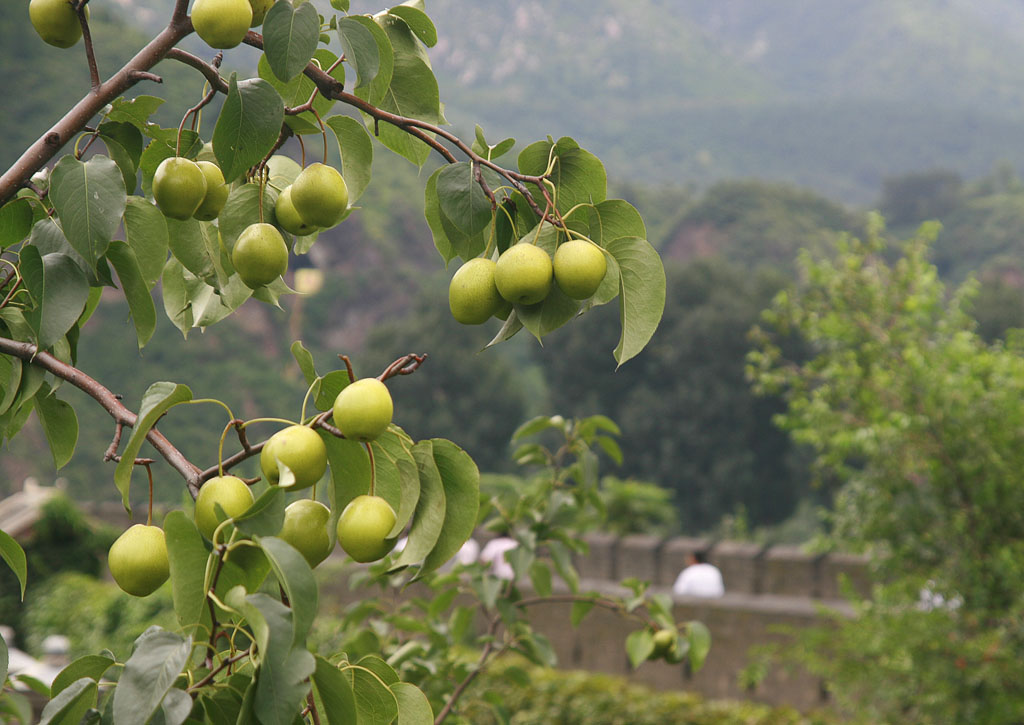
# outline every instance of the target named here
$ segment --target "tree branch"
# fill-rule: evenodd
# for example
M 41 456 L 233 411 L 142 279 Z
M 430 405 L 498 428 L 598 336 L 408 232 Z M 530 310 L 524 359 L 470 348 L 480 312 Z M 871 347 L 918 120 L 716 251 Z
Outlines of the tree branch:
M 174 16 L 170 24 L 145 46 L 127 63 L 105 82 L 89 92 L 53 126 L 28 147 L 21 156 L 0 178 L 0 204 L 8 200 L 71 139 L 84 128 L 95 115 L 139 80 L 139 73 L 149 71 L 183 38 L 192 32 L 191 22 L 185 13 L 188 0 L 177 0 Z
M 224 56 L 219 51 L 212 64 L 204 61 L 200 58 L 186 51 L 176 48 L 171 48 L 165 55 L 166 59 L 174 60 L 189 66 L 199 71 L 216 91 L 227 94 L 229 87 L 227 83 L 219 74 L 220 61 Z
M 121 403 L 117 396 L 97 381 L 76 368 L 61 361 L 49 353 L 39 351 L 37 347 L 29 343 L 0 338 L 0 353 L 7 354 L 39 367 L 83 391 L 99 403 L 111 416 L 117 425 L 133 427 L 138 416 Z M 176 471 L 183 476 L 192 491 L 198 492 L 199 476 L 199 469 L 186 458 L 169 440 L 156 430 L 150 430 L 147 434 L 147 440 Z
M 82 32 L 83 43 L 90 72 L 91 86 L 93 93 L 97 92 L 101 83 L 92 40 L 91 33 L 86 12 L 86 4 L 88 0 L 80 0 L 77 4 L 75 8 L 78 17 Z

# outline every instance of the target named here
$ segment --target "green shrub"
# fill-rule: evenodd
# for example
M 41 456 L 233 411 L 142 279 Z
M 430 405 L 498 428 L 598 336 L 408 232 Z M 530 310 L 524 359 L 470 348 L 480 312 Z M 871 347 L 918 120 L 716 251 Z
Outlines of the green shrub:
M 822 725 L 839 722 L 826 714 L 805 715 L 790 707 L 774 707 L 752 702 L 706 701 L 699 694 L 684 692 L 658 692 L 616 676 L 575 671 L 563 671 L 540 668 L 521 669 L 517 664 L 504 663 L 480 677 L 474 685 L 460 714 L 464 721 L 476 725 L 549 725 L 553 723 L 560 725 Z

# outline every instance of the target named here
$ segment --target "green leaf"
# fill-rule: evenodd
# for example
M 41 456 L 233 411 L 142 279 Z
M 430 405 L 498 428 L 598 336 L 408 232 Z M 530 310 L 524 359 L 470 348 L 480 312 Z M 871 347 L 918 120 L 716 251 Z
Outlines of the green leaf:
M 319 35 L 319 18 L 316 8 L 310 2 L 293 8 L 291 4 L 286 2 L 277 2 L 266 14 L 263 25 L 264 50 L 267 60 L 275 75 L 283 81 L 289 81 L 303 71 L 313 55 L 318 43 Z
M 58 253 L 51 253 L 40 257 L 38 249 L 33 246 L 24 246 L 20 254 L 21 270 L 25 287 L 31 295 L 36 306 L 25 313 L 26 320 L 36 333 L 39 347 L 46 350 L 65 335 L 81 315 L 89 296 L 89 285 L 84 272 L 70 256 Z
M 432 439 L 432 451 L 445 493 L 445 513 L 443 527 L 437 543 L 423 564 L 422 572 L 430 571 L 442 565 L 454 556 L 473 532 L 479 508 L 479 470 L 470 456 L 452 442 L 444 439 Z
M 24 239 L 31 231 L 33 224 L 33 214 L 32 207 L 29 201 L 25 199 L 16 199 L 0 207 L 0 249 L 3 249 Z
M 271 486 L 254 501 L 247 511 L 234 519 L 235 525 L 242 532 L 250 535 L 263 536 L 272 536 L 277 534 L 283 527 L 286 504 L 286 488 L 279 486 Z
M 136 640 L 133 652 L 125 664 L 113 696 L 113 725 L 135 725 L 146 722 L 160 706 L 162 701 L 187 663 L 192 649 L 192 637 L 185 638 L 157 627 L 151 627 Z
M 90 265 L 94 267 L 116 232 L 125 209 L 127 196 L 123 177 L 115 162 L 105 156 L 97 155 L 84 162 L 78 161 L 71 155 L 66 155 L 56 164 L 50 175 L 49 199 L 53 204 L 65 235 L 71 245 Z
M 692 670 L 695 672 L 699 671 L 702 667 L 710 650 L 711 644 L 711 633 L 707 626 L 698 621 L 691 621 L 687 623 L 687 638 L 689 642 L 689 659 Z
M 370 482 L 369 457 L 362 443 L 321 434 L 328 451 L 332 482 L 331 489 L 332 527 L 335 523 L 346 505 L 356 496 L 368 493 Z M 386 500 L 397 512 L 401 505 L 401 475 L 394 460 L 385 450 L 378 440 L 371 444 L 374 452 L 375 493 Z M 389 432 L 383 435 L 394 435 Z
M 98 689 L 97 683 L 88 677 L 82 677 L 65 688 L 44 707 L 38 725 L 79 725 L 89 709 L 96 704 Z
M 270 562 L 272 570 L 286 593 L 293 613 L 294 634 L 292 640 L 292 647 L 304 647 L 307 635 L 318 608 L 318 588 L 311 569 L 302 554 L 283 540 L 273 537 L 262 537 L 257 540 Z
M 391 685 L 390 689 L 397 699 L 399 710 L 397 725 L 431 725 L 434 721 L 434 715 L 428 699 L 421 690 L 411 683 L 398 682 Z
M 114 663 L 114 659 L 100 655 L 85 655 L 68 664 L 54 679 L 50 689 L 51 697 L 55 697 L 72 684 L 82 678 L 87 678 L 98 682 L 102 676 Z
M 552 284 L 550 292 L 541 302 L 531 305 L 519 305 L 515 307 L 517 316 L 525 328 L 539 340 L 544 336 L 557 329 L 575 317 L 579 311 L 581 303 L 566 296 L 556 284 Z
M 349 10 L 350 4 L 349 0 L 331 0 L 331 6 L 335 9 L 347 13 Z
M 316 668 L 312 678 L 317 705 L 321 720 L 330 725 L 349 725 L 358 721 L 355 699 L 351 681 L 336 667 L 320 656 L 316 656 Z
M 314 404 L 320 411 L 326 411 L 332 407 L 337 396 L 350 382 L 346 371 L 336 370 L 328 373 L 321 379 L 316 392 Z
M 484 347 L 490 347 L 505 341 L 511 338 L 523 328 L 523 324 L 519 318 L 515 308 L 506 319 L 502 327 L 490 342 Z
M 9 655 L 6 643 L 2 636 L 0 638 L 0 683 L 5 683 L 7 679 L 9 664 Z
M 550 596 L 552 589 L 552 576 L 550 567 L 545 562 L 537 560 L 530 565 L 529 572 L 531 582 L 536 593 L 540 596 L 545 597 Z
M 179 625 L 186 631 L 199 624 L 205 611 L 205 598 L 204 581 L 207 562 L 210 555 L 194 522 L 182 511 L 176 510 L 168 513 L 163 524 L 170 568 L 174 609 Z
M 453 259 L 458 256 L 454 246 L 448 236 L 446 228 L 442 219 L 443 215 L 437 190 L 437 180 L 444 167 L 436 170 L 428 179 L 425 189 L 425 200 L 424 209 L 425 217 L 432 233 L 434 244 L 446 265 Z
M 443 123 L 437 81 L 428 64 L 417 55 L 395 50 L 393 73 L 389 86 L 377 104 L 380 109 L 400 116 L 410 117 L 436 124 Z M 377 128 L 378 140 L 388 148 L 404 157 L 417 166 L 423 166 L 430 154 L 430 146 L 399 128 L 388 123 L 377 124 L 372 117 L 364 114 L 364 120 L 368 128 Z
M 161 98 L 148 95 L 141 95 L 129 100 L 121 97 L 114 100 L 106 117 L 112 121 L 121 121 L 130 123 L 140 129 L 144 129 L 149 122 L 149 118 L 154 114 L 165 101 Z
M 160 710 L 151 721 L 155 725 L 161 725 L 161 717 L 163 725 L 182 725 L 188 718 L 193 708 L 193 700 L 184 690 L 172 688 L 166 694 L 160 706 Z
M 572 139 L 562 138 L 555 145 L 548 141 L 537 142 L 524 149 L 518 157 L 519 170 L 524 174 L 537 175 L 543 174 L 547 167 L 549 155 L 553 145 L 555 162 L 550 179 L 556 187 L 556 208 L 564 214 L 579 203 L 597 204 L 604 201 L 607 193 L 607 178 L 603 164 L 596 156 L 581 148 Z M 532 192 L 543 209 L 545 201 L 542 194 L 538 188 Z
M 353 687 L 358 715 L 358 725 L 391 725 L 399 715 L 399 710 L 397 698 L 386 684 L 376 674 L 361 667 L 351 666 L 346 671 L 353 679 Z
M 260 202 L 259 183 L 246 183 L 232 188 L 218 219 L 218 226 L 225 250 L 230 253 L 238 237 L 247 227 L 260 220 Z M 278 194 L 271 186 L 263 186 L 263 222 L 276 224 L 276 217 L 274 210 Z
M 651 631 L 645 628 L 645 629 L 636 630 L 628 635 L 625 643 L 627 654 L 631 664 L 634 669 L 640 666 L 651 654 L 654 650 L 654 640 Z
M 107 258 L 115 269 L 129 308 L 137 334 L 138 344 L 140 349 L 149 341 L 156 328 L 156 308 L 138 261 L 131 247 L 123 241 L 113 241 L 108 249 Z
M 281 97 L 271 84 L 262 79 L 250 79 L 239 82 L 236 74 L 232 74 L 229 81 L 229 89 L 214 130 L 213 139 L 214 150 L 226 182 L 230 183 L 263 158 L 276 143 L 284 117 L 284 105 Z
M 136 422 L 132 429 L 132 433 L 122 452 L 122 459 L 116 467 L 114 476 L 116 486 L 122 494 L 122 502 L 126 510 L 130 510 L 129 493 L 131 475 L 134 468 L 134 461 L 149 432 L 163 414 L 173 406 L 192 399 L 192 392 L 187 386 L 168 382 L 158 382 L 151 385 L 144 394 Z
M 382 68 L 380 43 L 376 35 L 367 24 L 357 17 L 347 17 L 339 20 L 337 25 L 339 38 L 348 62 L 352 64 L 356 70 L 357 80 L 354 89 L 366 88 L 377 77 Z M 386 37 L 381 30 L 380 34 L 386 41 Z
M 290 347 L 290 350 L 304 376 L 307 385 L 311 385 L 318 376 L 316 372 L 312 355 L 304 346 L 301 341 L 296 340 Z
M 138 181 L 138 167 L 143 149 L 143 136 L 136 127 L 127 123 L 117 123 L 109 122 L 102 124 L 99 128 L 100 132 L 99 136 L 107 148 L 108 155 L 117 165 L 122 175 L 126 192 L 130 195 L 135 191 Z
M 388 13 L 402 19 L 416 36 L 428 47 L 433 47 L 437 42 L 437 33 L 434 24 L 423 10 L 406 4 L 389 7 Z
M 124 217 L 126 240 L 134 253 L 141 273 L 150 290 L 160 278 L 167 259 L 169 244 L 166 217 L 155 205 L 138 196 L 130 196 L 127 201 Z
M 431 441 L 421 441 L 414 444 L 412 452 L 417 465 L 420 487 L 420 492 L 406 545 L 393 565 L 393 570 L 423 561 L 435 547 L 445 522 L 445 491 L 433 452 L 433 445 Z
M 640 213 L 629 203 L 620 199 L 610 199 L 572 214 L 568 225 L 575 229 L 575 220 L 586 220 L 585 229 L 581 229 L 592 241 L 604 247 L 613 240 L 623 237 L 633 237 L 646 238 L 646 228 Z
M 78 437 L 78 421 L 73 406 L 60 400 L 46 386 L 35 399 L 35 410 L 45 434 L 53 456 L 55 466 L 58 470 L 69 462 L 75 449 Z
M 334 133 L 339 145 L 342 161 L 342 173 L 349 191 L 350 204 L 355 202 L 362 194 L 369 184 L 371 177 L 373 154 L 373 147 L 370 137 L 365 128 L 354 119 L 348 116 L 336 115 L 327 119 L 325 123 Z
M 27 563 L 25 553 L 17 542 L 8 534 L 0 529 L 0 556 L 12 570 L 19 581 L 20 587 L 20 596 L 23 601 L 27 580 Z
M 578 627 L 587 614 L 592 610 L 595 605 L 594 600 L 575 600 L 572 605 L 570 619 L 574 628 Z
M 169 218 L 166 220 L 169 236 L 169 245 L 171 253 L 183 266 L 197 278 L 210 282 L 215 281 L 217 272 L 214 255 L 219 249 L 209 235 L 206 225 L 195 219 L 179 220 Z
M 465 162 L 444 166 L 438 175 L 436 186 L 442 213 L 468 237 L 481 231 L 492 221 L 493 213 L 491 203 L 476 178 L 473 164 Z M 485 179 L 492 190 L 501 183 L 488 168 Z
M 610 243 L 606 246 L 620 267 L 620 315 L 622 326 L 622 333 L 614 354 L 619 366 L 640 352 L 651 338 L 656 330 L 664 311 L 666 287 L 664 268 L 657 252 L 646 240 L 634 237 L 624 237 Z

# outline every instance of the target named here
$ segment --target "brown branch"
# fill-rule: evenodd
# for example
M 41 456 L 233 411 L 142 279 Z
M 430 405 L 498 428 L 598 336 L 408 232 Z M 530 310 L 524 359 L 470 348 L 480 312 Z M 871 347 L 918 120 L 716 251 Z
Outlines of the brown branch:
M 0 205 L 9 199 L 70 140 L 74 138 L 96 114 L 138 81 L 138 71 L 149 71 L 182 39 L 192 32 L 191 22 L 185 13 L 188 0 L 177 0 L 171 23 L 145 46 L 115 74 L 83 97 L 55 124 L 26 149 L 21 156 L 0 178 Z
M 98 67 L 96 59 L 87 16 L 86 13 L 86 5 L 89 0 L 80 0 L 77 4 L 75 8 L 81 27 L 83 41 L 90 73 L 92 93 L 97 93 L 101 85 Z
M 122 404 L 116 395 L 97 381 L 78 369 L 61 361 L 49 353 L 41 351 L 33 344 L 0 338 L 0 353 L 7 354 L 37 366 L 81 390 L 98 402 L 119 425 L 133 427 L 137 420 L 137 415 Z M 151 429 L 147 434 L 146 438 L 168 463 L 185 479 L 192 494 L 196 495 L 200 481 L 198 468 L 193 464 L 165 437 L 155 429 Z
M 412 374 L 421 366 L 428 356 L 425 352 L 423 355 L 408 354 L 394 361 L 377 377 L 382 382 L 392 377 Z
M 227 82 L 220 76 L 218 68 L 223 57 L 222 53 L 218 52 L 214 59 L 213 63 L 208 63 L 197 56 L 178 48 L 170 48 L 165 55 L 166 59 L 173 60 L 189 66 L 199 71 L 216 91 L 227 94 L 229 87 Z
M 246 649 L 238 652 L 221 661 L 217 667 L 213 669 L 205 676 L 194 684 L 186 689 L 186 692 L 191 693 L 201 689 L 212 682 L 217 675 L 226 668 L 250 655 L 250 650 Z
M 456 702 L 468 687 L 483 669 L 494 648 L 494 638 L 501 620 L 500 615 L 495 615 L 492 619 L 487 634 L 490 638 L 485 644 L 476 666 L 457 686 L 435 719 L 434 725 L 440 725 L 451 712 Z

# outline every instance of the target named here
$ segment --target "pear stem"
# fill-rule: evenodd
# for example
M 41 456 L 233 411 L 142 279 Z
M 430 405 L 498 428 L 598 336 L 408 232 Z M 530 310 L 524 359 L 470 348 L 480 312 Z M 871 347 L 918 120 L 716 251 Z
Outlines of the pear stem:
M 370 484 L 368 493 L 371 497 L 375 495 L 375 464 L 373 451 L 370 443 L 366 442 L 364 445 L 368 453 L 370 465 Z

